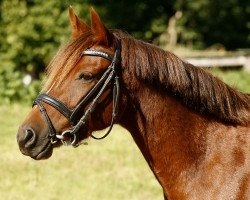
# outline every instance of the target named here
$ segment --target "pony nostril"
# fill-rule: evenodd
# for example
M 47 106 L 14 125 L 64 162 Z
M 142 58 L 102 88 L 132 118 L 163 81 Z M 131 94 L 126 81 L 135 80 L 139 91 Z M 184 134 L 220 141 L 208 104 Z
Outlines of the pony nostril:
M 33 146 L 35 144 L 36 140 L 36 138 L 37 138 L 35 133 L 33 129 L 30 128 L 26 130 L 25 133 L 24 141 L 25 143 L 25 148 L 29 148 Z

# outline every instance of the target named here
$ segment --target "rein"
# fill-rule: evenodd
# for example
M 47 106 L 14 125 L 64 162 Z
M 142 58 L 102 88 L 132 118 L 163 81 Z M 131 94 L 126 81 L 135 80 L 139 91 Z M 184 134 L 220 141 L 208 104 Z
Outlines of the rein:
M 107 87 L 113 84 L 113 106 L 112 117 L 110 125 L 108 131 L 101 137 L 96 137 L 91 134 L 91 137 L 97 140 L 103 139 L 108 136 L 112 129 L 116 119 L 118 111 L 118 106 L 120 91 L 119 78 L 117 72 L 118 65 L 120 61 L 121 51 L 120 43 L 117 39 L 115 47 L 116 48 L 114 56 L 112 56 L 104 52 L 88 49 L 82 52 L 82 56 L 86 55 L 89 56 L 94 56 L 101 57 L 112 62 L 106 70 L 98 81 L 94 86 L 80 101 L 73 109 L 69 109 L 66 105 L 56 98 L 48 94 L 44 93 L 38 95 L 33 104 L 33 106 L 37 105 L 48 127 L 49 131 L 48 137 L 53 145 L 59 141 L 66 145 L 71 145 L 74 147 L 80 146 L 79 135 L 78 131 L 86 122 L 92 112 L 94 111 L 99 99 L 102 94 L 106 91 Z M 53 107 L 66 117 L 70 123 L 71 127 L 60 134 L 57 133 L 49 116 L 43 104 L 43 102 Z M 92 97 L 92 101 L 84 113 L 78 121 L 77 118 L 79 112 L 86 104 Z

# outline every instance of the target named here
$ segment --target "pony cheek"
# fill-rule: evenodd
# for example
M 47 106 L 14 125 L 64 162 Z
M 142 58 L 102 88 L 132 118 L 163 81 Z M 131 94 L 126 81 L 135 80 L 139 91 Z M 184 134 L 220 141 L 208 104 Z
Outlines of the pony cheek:
M 91 116 L 90 122 L 90 126 L 89 126 L 92 131 L 101 130 L 105 129 L 106 128 L 110 125 L 112 118 L 112 104 L 110 103 L 109 105 L 104 108 L 101 103 L 99 106 L 101 107 L 97 107 L 96 111 L 94 111 L 94 112 Z
M 55 127 L 57 133 L 61 133 L 66 130 L 68 130 L 71 126 L 71 125 L 66 117 L 65 117 L 61 115 L 59 117 L 59 115 L 56 117 L 52 118 L 52 122 L 54 123 L 54 127 Z
M 88 122 L 82 126 L 79 130 L 78 132 L 78 136 L 77 136 L 79 141 L 85 140 L 86 139 L 91 136 L 92 132 L 94 131 L 93 129 L 93 125 L 89 122 Z

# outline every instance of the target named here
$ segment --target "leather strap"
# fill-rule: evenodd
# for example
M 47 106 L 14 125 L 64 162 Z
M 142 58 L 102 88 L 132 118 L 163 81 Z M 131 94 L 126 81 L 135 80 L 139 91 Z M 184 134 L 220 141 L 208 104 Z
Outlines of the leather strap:
M 72 114 L 72 111 L 63 103 L 59 100 L 54 97 L 51 96 L 45 93 L 43 93 L 39 95 L 38 96 L 33 104 L 34 105 L 38 103 L 36 102 L 44 102 L 48 104 L 53 107 L 66 117 L 68 119 L 70 119 Z
M 109 130 L 105 135 L 99 138 L 91 135 L 94 139 L 102 139 L 106 137 L 111 131 L 117 116 L 118 110 L 119 95 L 120 95 L 119 79 L 117 73 L 117 67 L 120 61 L 121 51 L 120 42 L 116 39 L 116 49 L 115 53 L 113 57 L 107 53 L 94 50 L 87 50 L 83 51 L 82 55 L 97 56 L 102 57 L 111 61 L 111 63 L 100 79 L 81 101 L 77 104 L 73 110 L 69 109 L 66 105 L 56 98 L 44 93 L 40 94 L 35 100 L 33 106 L 37 104 L 41 112 L 44 117 L 49 129 L 49 138 L 51 139 L 51 143 L 55 143 L 60 139 L 63 143 L 67 143 L 66 138 L 70 138 L 70 144 L 75 147 L 79 146 L 78 135 L 78 130 L 85 124 L 86 120 L 89 116 L 94 110 L 96 106 L 97 102 L 99 98 L 110 84 L 113 82 L 113 105 L 112 118 Z M 48 115 L 46 110 L 42 104 L 43 102 L 53 107 L 66 117 L 68 119 L 72 126 L 71 128 L 65 131 L 61 135 L 57 135 L 56 131 Z M 76 117 L 78 113 L 83 107 L 92 97 L 93 99 L 89 106 L 81 118 L 76 122 Z

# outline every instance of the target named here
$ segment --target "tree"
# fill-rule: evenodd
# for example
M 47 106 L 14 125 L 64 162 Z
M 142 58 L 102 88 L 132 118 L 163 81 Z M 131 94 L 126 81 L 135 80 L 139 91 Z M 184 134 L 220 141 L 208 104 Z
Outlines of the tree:
M 250 14 L 250 4 L 248 0 L 230 0 L 226 1 L 220 0 L 198 0 L 186 1 L 178 0 L 175 5 L 175 8 L 183 12 L 183 17 L 181 21 L 180 26 L 182 27 L 181 40 L 182 43 L 187 43 L 188 41 L 192 41 L 194 45 L 200 47 L 205 48 L 211 45 L 218 43 L 223 45 L 227 49 L 232 50 L 238 48 L 249 48 L 250 44 L 250 28 L 249 24 Z
M 0 44 L 1 42 L 0 51 L 0 93 L 1 99 L 11 100 L 23 98 L 21 96 L 31 96 L 27 93 L 31 92 L 22 84 L 22 79 L 25 74 L 31 74 L 35 79 L 39 78 L 40 74 L 48 63 L 52 56 L 60 46 L 68 40 L 70 33 L 67 12 L 68 4 L 63 1 L 18 0 L 2 0 L 0 3 Z M 83 14 L 87 15 L 88 3 L 82 4 L 76 2 L 75 7 Z M 33 94 L 31 98 L 37 93 L 33 91 L 38 90 L 36 86 L 32 91 Z
M 128 32 L 134 36 L 138 38 L 148 40 L 152 40 L 160 34 L 165 30 L 169 19 L 175 12 L 173 6 L 175 1 L 171 0 L 166 1 L 158 0 L 149 0 L 145 1 L 141 0 L 132 0 L 134 1 L 124 0 L 119 1 L 113 0 L 104 1 L 100 0 L 94 0 L 93 2 L 99 9 L 110 27 L 117 28 L 124 30 Z

